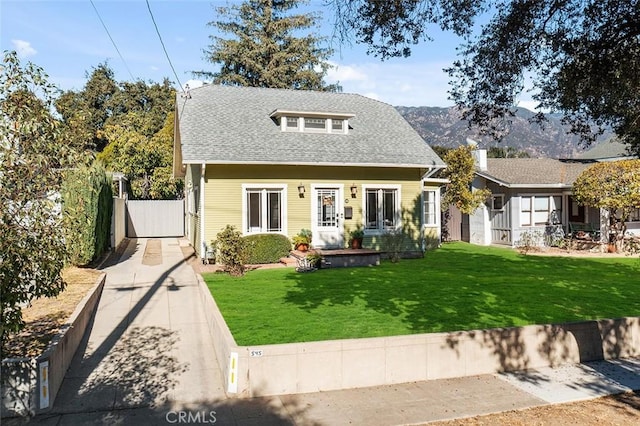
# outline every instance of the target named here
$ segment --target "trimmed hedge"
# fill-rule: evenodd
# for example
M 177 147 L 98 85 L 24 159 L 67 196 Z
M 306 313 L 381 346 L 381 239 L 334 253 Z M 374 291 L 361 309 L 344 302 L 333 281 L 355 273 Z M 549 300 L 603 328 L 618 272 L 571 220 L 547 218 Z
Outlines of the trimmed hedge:
M 257 234 L 244 237 L 246 241 L 248 253 L 247 264 L 260 264 L 277 263 L 283 257 L 288 256 L 291 249 L 291 241 L 286 236 L 279 234 Z
M 66 229 L 65 238 L 70 261 L 73 265 L 86 265 L 99 256 L 109 248 L 110 240 L 111 220 L 113 205 L 111 181 L 102 166 L 95 164 L 93 166 L 87 167 L 82 166 L 70 172 L 63 185 L 62 193 L 63 207 L 62 211 Z

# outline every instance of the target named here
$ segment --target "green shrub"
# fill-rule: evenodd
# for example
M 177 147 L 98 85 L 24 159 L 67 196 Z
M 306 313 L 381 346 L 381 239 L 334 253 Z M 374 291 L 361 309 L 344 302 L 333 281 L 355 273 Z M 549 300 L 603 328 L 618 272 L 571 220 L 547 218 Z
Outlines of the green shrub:
M 65 240 L 71 263 L 75 265 L 85 265 L 95 259 L 108 249 L 110 242 L 111 219 L 113 206 L 111 181 L 102 166 L 97 163 L 89 167 L 83 166 L 71 171 L 65 178 L 62 190 L 63 209 L 62 210 L 65 223 Z
M 543 235 L 541 231 L 537 230 L 533 230 L 531 231 L 525 231 L 520 234 L 520 239 L 516 241 L 514 245 L 519 252 L 524 255 L 527 255 L 529 252 L 538 251 L 543 244 Z
M 393 230 L 390 230 L 384 233 L 381 237 L 382 247 L 386 251 L 389 258 L 393 263 L 397 263 L 404 248 L 406 240 L 406 234 L 402 231 L 404 230 L 397 229 Z
M 247 256 L 246 242 L 239 231 L 237 231 L 233 225 L 227 225 L 222 231 L 218 233 L 216 238 L 217 244 L 217 261 L 225 266 L 225 270 L 232 276 L 240 276 L 244 275 Z
M 252 264 L 260 264 L 277 263 L 283 257 L 287 257 L 291 249 L 291 242 L 286 236 L 279 234 L 257 234 L 244 237 L 247 247 L 247 263 Z

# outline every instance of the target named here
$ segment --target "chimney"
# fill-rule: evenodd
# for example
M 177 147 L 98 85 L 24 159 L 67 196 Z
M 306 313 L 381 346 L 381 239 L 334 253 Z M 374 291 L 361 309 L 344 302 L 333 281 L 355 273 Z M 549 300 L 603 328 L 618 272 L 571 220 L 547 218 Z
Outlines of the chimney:
M 484 149 L 479 149 L 477 142 L 467 137 L 466 141 L 467 145 L 472 149 L 472 155 L 474 159 L 475 164 L 478 170 L 483 171 L 487 171 L 487 151 Z

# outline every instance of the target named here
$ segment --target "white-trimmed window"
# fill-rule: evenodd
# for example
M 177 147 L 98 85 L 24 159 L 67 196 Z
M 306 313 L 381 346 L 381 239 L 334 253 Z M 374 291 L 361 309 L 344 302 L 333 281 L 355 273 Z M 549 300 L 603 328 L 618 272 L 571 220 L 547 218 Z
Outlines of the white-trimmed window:
M 193 188 L 189 190 L 187 195 L 188 199 L 187 201 L 189 214 L 196 215 L 197 215 L 198 211 L 199 201 L 199 190 L 198 186 L 193 186 Z
M 562 196 L 536 195 L 534 196 L 521 196 L 521 205 L 520 222 L 521 226 L 538 226 L 551 224 L 562 217 Z
M 502 194 L 496 194 L 491 196 L 491 209 L 494 211 L 502 211 L 504 208 L 504 195 Z
M 348 134 L 349 128 L 349 119 L 355 116 L 354 114 L 337 112 L 307 111 L 302 111 L 282 110 L 278 109 L 271 113 L 270 117 L 275 120 L 279 125 L 282 132 L 296 132 L 340 134 Z
M 400 186 L 368 186 L 364 185 L 364 210 L 365 230 L 378 231 L 397 229 L 400 224 Z
M 327 119 L 323 118 L 318 118 L 304 117 L 304 130 L 308 131 L 327 132 Z
M 423 192 L 423 212 L 424 216 L 423 220 L 423 224 L 428 226 L 432 226 L 437 225 L 437 215 L 436 194 L 436 190 L 427 190 Z
M 272 186 L 261 186 L 243 185 L 243 227 L 244 233 L 286 233 L 286 188 L 284 185 Z
M 299 126 L 298 121 L 299 123 L 298 117 L 285 117 L 286 126 L 286 130 L 292 131 L 297 131 Z

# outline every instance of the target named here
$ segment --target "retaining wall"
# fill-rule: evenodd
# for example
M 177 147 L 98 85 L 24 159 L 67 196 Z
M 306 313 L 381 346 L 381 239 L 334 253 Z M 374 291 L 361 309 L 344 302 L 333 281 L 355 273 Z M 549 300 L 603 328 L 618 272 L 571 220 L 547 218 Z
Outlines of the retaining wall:
M 20 416 L 31 415 L 46 411 L 52 407 L 67 370 L 89 324 L 90 320 L 99 300 L 106 278 L 106 274 L 102 273 L 92 288 L 78 305 L 65 326 L 52 340 L 47 349 L 37 358 L 6 359 L 2 361 L 2 370 L 1 374 L 2 392 L 1 417 Z
M 227 393 L 242 397 L 313 392 L 467 376 L 528 369 L 597 360 L 640 356 L 640 317 L 623 318 L 552 325 L 537 325 L 469 331 L 341 340 L 245 347 L 237 345 L 205 284 L 200 277 L 200 286 L 220 367 L 227 381 Z

